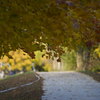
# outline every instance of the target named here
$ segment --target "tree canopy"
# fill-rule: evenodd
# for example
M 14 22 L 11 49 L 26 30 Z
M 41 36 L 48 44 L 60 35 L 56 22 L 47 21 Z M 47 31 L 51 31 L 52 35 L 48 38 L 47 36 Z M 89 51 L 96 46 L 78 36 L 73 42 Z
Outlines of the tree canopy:
M 23 49 L 23 51 L 27 52 L 33 59 L 35 56 L 34 51 L 39 50 L 41 51 L 46 49 L 55 51 L 54 52 L 54 56 L 58 56 L 60 57 L 64 52 L 62 48 L 63 47 L 68 47 L 69 52 L 72 49 L 77 50 L 77 46 L 85 46 L 90 47 L 94 46 L 98 43 L 100 42 L 100 8 L 100 1 L 98 0 L 75 0 L 71 1 L 67 0 L 0 0 L 0 56 L 4 55 L 4 54 L 8 55 L 9 50 L 15 50 L 19 48 Z M 47 54 L 52 55 L 51 51 Z

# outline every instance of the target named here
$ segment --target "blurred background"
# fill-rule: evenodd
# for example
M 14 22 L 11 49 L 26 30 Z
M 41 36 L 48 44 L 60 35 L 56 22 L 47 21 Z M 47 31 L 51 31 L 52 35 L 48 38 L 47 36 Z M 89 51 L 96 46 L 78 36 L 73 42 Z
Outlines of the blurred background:
M 10 51 L 9 54 L 11 56 L 9 59 L 6 55 L 2 57 L 1 56 L 0 63 L 0 71 L 1 69 L 4 73 L 4 77 L 6 77 L 10 75 L 22 73 L 29 71 L 32 71 L 34 66 L 37 72 L 38 71 L 65 71 L 76 70 L 77 66 L 77 52 L 73 50 L 70 51 L 72 52 L 69 52 L 67 47 L 65 48 L 63 48 L 65 52 L 61 57 L 61 62 L 57 62 L 58 57 L 57 59 L 56 57 L 52 60 L 53 59 L 49 59 L 48 55 L 42 56 L 45 52 L 46 51 L 40 52 L 41 51 L 36 51 L 35 54 L 36 55 L 35 59 L 33 59 L 26 53 L 20 49 L 19 49 L 15 51 Z M 96 72 L 100 72 L 100 46 L 99 44 L 98 48 L 95 49 L 90 52 L 90 57 L 89 62 L 88 71 Z M 12 68 L 9 68 L 10 67 Z

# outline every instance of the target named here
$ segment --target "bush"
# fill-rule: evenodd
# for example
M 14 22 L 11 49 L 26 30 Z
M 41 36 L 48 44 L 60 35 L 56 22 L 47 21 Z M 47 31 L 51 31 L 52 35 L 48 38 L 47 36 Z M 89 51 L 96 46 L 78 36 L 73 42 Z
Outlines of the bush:
M 91 71 L 94 72 L 100 72 L 100 66 L 99 66 L 92 68 Z
M 49 64 L 45 64 L 47 65 L 43 66 L 44 71 L 51 71 L 51 66 Z
M 75 70 L 77 66 L 77 64 L 76 60 L 77 62 L 76 57 L 76 53 L 73 49 L 71 52 L 69 52 L 67 46 L 65 49 L 64 47 L 65 53 L 66 54 L 63 54 L 61 59 L 64 63 L 64 70 L 68 70 L 66 71 L 71 70 Z

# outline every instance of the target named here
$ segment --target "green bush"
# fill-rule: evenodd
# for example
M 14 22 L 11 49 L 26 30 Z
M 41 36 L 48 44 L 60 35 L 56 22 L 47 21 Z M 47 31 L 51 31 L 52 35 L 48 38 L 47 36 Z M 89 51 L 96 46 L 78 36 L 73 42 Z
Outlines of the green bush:
M 65 49 L 64 47 L 65 53 L 66 54 L 63 54 L 61 59 L 64 63 L 64 70 L 68 70 L 66 71 L 71 70 L 75 70 L 77 66 L 77 64 L 76 60 L 77 62 L 76 57 L 76 53 L 73 49 L 71 52 L 69 52 L 67 46 Z
M 90 70 L 93 72 L 100 72 L 100 66 L 96 66 L 98 67 L 94 67 Z

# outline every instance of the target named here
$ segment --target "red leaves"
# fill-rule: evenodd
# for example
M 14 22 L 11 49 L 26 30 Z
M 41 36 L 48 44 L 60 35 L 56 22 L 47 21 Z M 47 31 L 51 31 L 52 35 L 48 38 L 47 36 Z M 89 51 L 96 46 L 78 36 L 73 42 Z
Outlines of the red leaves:
M 86 43 L 87 47 L 93 47 L 94 43 L 92 40 L 88 40 Z
M 89 36 L 89 34 L 85 32 L 84 35 L 87 39 Z
M 58 57 L 57 62 L 61 62 L 61 58 L 59 58 Z
M 58 56 L 57 53 L 54 53 L 54 57 L 57 57 Z
M 96 30 L 99 30 L 100 29 L 99 24 L 99 22 L 96 18 L 95 20 L 94 18 L 93 23 L 95 26 Z
M 96 40 L 98 43 L 100 42 L 100 38 L 99 36 Z
M 67 17 L 68 14 L 66 12 L 65 16 Z
M 92 21 L 95 23 L 93 24 L 98 24 L 98 20 L 96 19 Z
M 32 59 L 34 58 L 35 60 L 35 56 L 34 52 L 29 54 Z

